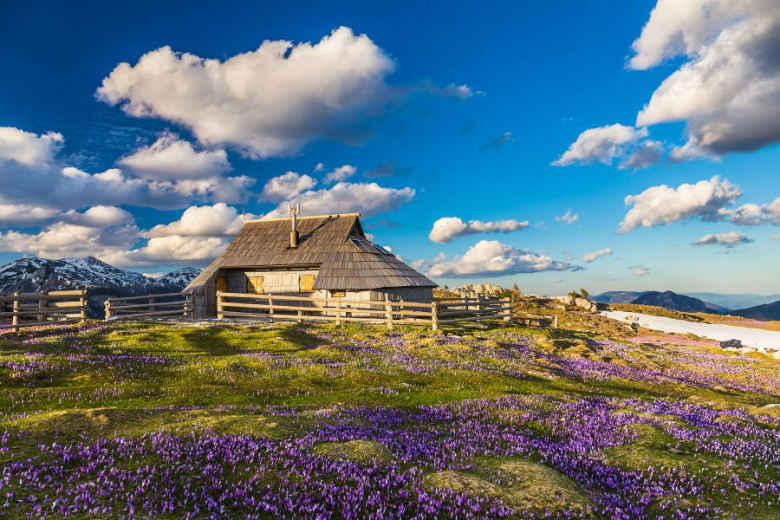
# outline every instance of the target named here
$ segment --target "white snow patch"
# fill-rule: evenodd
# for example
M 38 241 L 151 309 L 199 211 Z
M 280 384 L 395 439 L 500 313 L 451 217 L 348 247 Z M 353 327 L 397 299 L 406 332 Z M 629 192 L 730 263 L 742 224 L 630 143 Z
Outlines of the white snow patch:
M 691 322 L 670 318 L 630 312 L 618 311 L 604 311 L 599 313 L 610 318 L 629 323 L 636 323 L 641 326 L 649 329 L 672 333 L 687 334 L 692 334 L 702 337 L 719 341 L 726 341 L 732 339 L 739 339 L 743 345 L 758 349 L 775 350 L 780 350 L 780 332 L 727 325 Z

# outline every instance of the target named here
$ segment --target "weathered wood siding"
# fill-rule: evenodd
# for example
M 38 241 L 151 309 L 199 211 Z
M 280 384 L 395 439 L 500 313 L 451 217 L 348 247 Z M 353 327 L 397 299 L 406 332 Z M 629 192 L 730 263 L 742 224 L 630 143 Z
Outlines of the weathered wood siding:
M 193 306 L 193 319 L 204 319 L 216 317 L 216 276 L 214 276 L 206 282 L 204 286 L 195 291 L 192 296 Z M 215 274 L 219 276 L 219 272 Z
M 432 302 L 434 298 L 433 291 L 433 287 L 398 287 L 394 288 L 379 289 L 371 291 L 371 299 L 374 301 L 384 301 L 386 296 L 392 301 L 397 301 L 401 300 L 413 302 L 423 302 L 427 303 Z
M 303 275 L 317 275 L 319 271 L 315 269 L 285 270 L 259 270 L 250 269 L 246 270 L 232 270 L 228 272 L 228 292 L 246 293 L 246 289 L 247 277 L 263 276 L 264 280 L 263 287 L 263 292 L 267 294 L 299 294 L 299 278 Z M 325 297 L 324 291 L 315 291 L 302 294 L 312 295 L 316 294 L 319 297 Z
M 193 315 L 195 319 L 212 318 L 216 316 L 216 292 L 215 281 L 216 277 L 225 276 L 227 281 L 227 292 L 236 293 L 247 293 L 247 278 L 251 276 L 264 276 L 263 289 L 264 294 L 296 295 L 307 296 L 314 298 L 323 298 L 334 301 L 340 298 L 333 296 L 331 290 L 316 290 L 312 292 L 299 293 L 299 276 L 304 275 L 318 275 L 319 271 L 315 269 L 297 269 L 291 270 L 269 269 L 219 269 L 204 287 L 201 295 L 196 294 L 193 299 L 194 305 Z M 342 299 L 351 300 L 383 302 L 387 299 L 394 301 L 399 300 L 421 302 L 433 302 L 433 287 L 400 287 L 374 290 L 346 291 Z

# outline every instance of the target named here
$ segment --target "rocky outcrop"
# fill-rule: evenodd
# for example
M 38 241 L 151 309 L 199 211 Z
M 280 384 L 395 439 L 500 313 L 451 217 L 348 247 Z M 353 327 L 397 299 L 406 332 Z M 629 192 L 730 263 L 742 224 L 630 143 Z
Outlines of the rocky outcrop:
M 507 289 L 492 283 L 480 283 L 476 284 L 466 284 L 460 287 L 449 289 L 452 292 L 457 294 L 462 297 L 472 297 L 478 295 L 493 296 L 497 296 L 507 291 Z
M 596 313 L 598 311 L 597 304 L 587 299 L 588 298 L 576 297 L 576 298 L 570 295 L 560 296 L 553 298 L 556 300 L 561 302 L 567 306 L 575 306 L 580 308 L 588 312 Z

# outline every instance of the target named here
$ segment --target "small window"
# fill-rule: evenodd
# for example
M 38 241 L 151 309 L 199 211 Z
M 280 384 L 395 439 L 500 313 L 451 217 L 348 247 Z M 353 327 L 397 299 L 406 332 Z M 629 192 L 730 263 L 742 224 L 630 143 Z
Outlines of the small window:
M 246 289 L 247 293 L 262 294 L 264 293 L 264 276 L 248 276 L 247 279 Z
M 315 279 L 315 275 L 299 275 L 299 292 L 304 293 L 310 293 L 314 291 L 313 287 Z
M 346 291 L 340 290 L 331 290 L 330 293 L 332 298 L 345 298 L 346 296 Z

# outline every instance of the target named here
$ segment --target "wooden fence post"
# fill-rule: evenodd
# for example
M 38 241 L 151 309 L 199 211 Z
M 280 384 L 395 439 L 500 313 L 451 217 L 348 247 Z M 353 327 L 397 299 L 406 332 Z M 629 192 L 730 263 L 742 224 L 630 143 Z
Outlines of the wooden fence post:
M 184 319 L 193 320 L 193 312 L 194 308 L 193 299 L 193 293 L 191 292 L 185 295 L 184 311 L 183 316 Z
M 87 318 L 87 308 L 88 304 L 87 295 L 87 291 L 83 290 L 79 298 L 80 312 L 80 323 L 85 323 Z
M 431 321 L 432 326 L 432 330 L 434 331 L 438 330 L 438 302 L 434 301 L 432 304 Z
M 393 315 L 392 304 L 389 299 L 389 295 L 385 293 L 385 305 L 387 324 L 388 329 L 393 330 Z
M 38 305 L 39 313 L 37 317 L 37 321 L 41 322 L 45 322 L 47 319 L 47 315 L 45 310 L 47 306 L 46 292 L 42 292 L 40 298 L 39 296 Z
M 502 311 L 504 315 L 503 321 L 507 322 L 511 320 L 512 315 L 513 311 L 511 298 L 504 298 L 501 300 L 503 304 L 502 307 Z M 508 303 L 508 309 L 506 307 Z
M 17 313 L 21 312 L 21 308 L 19 296 L 20 293 L 18 291 L 13 293 L 14 298 L 13 303 L 13 311 L 14 313 L 12 317 L 13 332 L 18 332 L 19 330 L 18 324 L 19 326 L 20 317 Z
M 108 298 L 104 301 L 105 315 L 105 319 L 107 320 L 111 318 L 111 300 L 112 299 Z
M 223 300 L 222 291 L 218 291 L 216 292 L 217 304 L 217 319 L 220 320 L 224 319 L 223 310 L 223 305 L 222 307 Z
M 336 309 L 336 322 L 337 326 L 341 326 L 342 322 L 341 321 L 341 300 L 337 298 Z
M 269 313 L 269 318 L 272 323 L 274 320 L 274 316 L 273 299 L 271 295 L 269 293 L 268 297 Z
M 558 317 L 556 314 L 553 318 L 553 328 L 558 328 Z

